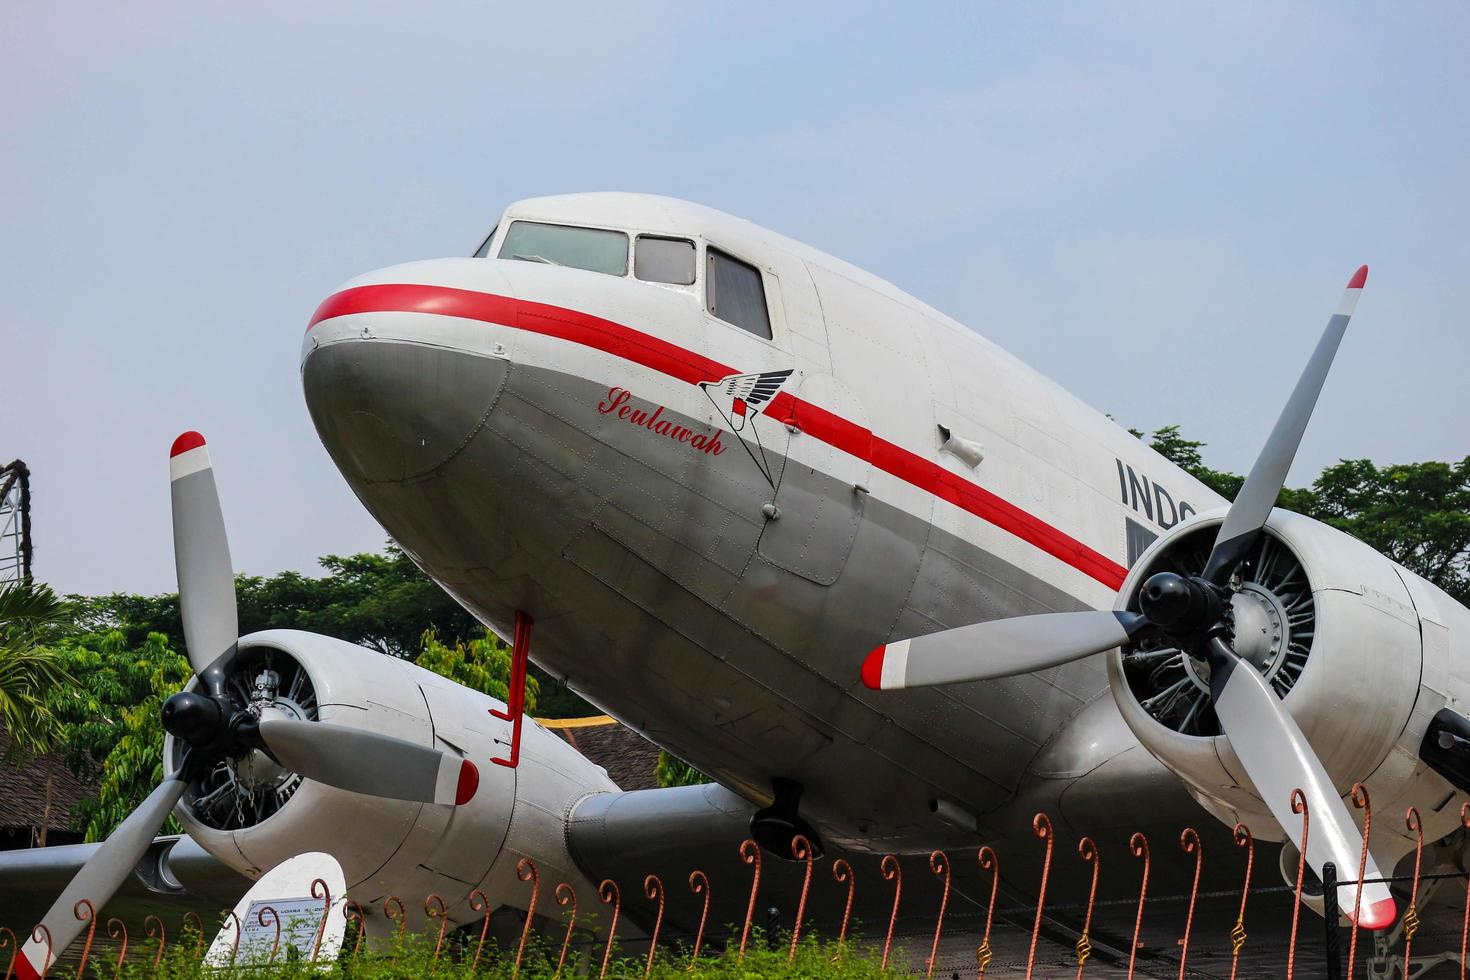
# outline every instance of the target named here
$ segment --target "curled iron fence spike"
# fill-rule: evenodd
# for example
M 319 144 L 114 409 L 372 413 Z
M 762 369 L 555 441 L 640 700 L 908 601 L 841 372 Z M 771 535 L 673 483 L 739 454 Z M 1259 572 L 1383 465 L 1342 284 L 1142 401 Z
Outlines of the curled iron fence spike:
M 886 970 L 889 958 L 895 926 L 901 899 L 902 885 L 902 875 L 901 866 L 896 856 L 890 853 L 883 856 L 880 863 L 881 876 L 886 880 L 891 880 L 895 882 L 894 899 L 884 946 L 882 960 L 882 969 Z
M 0 952 L 4 951 L 8 945 L 11 950 L 11 954 L 6 971 L 4 975 L 4 980 L 10 980 L 14 970 L 14 965 L 19 949 L 18 939 L 13 931 L 7 927 L 0 926 Z
M 1295 948 L 1299 919 L 1310 823 L 1310 812 L 1304 792 L 1299 788 L 1294 788 L 1291 794 L 1290 802 L 1292 813 L 1301 815 L 1303 820 L 1302 835 L 1294 894 L 1293 911 L 1288 953 L 1287 980 L 1293 980 Z
M 237 914 L 231 909 L 224 909 L 222 915 L 220 928 L 222 932 L 227 923 L 232 923 L 234 928 L 234 938 L 229 965 L 232 969 L 237 959 L 242 933 L 242 924 Z M 124 928 L 124 946 L 126 946 L 126 932 Z
M 356 936 L 352 952 L 350 956 L 354 962 L 361 947 L 366 930 L 365 911 L 359 903 L 352 899 L 348 899 L 344 901 L 343 912 L 344 920 L 356 922 Z M 238 949 L 238 928 L 237 930 L 236 948 Z
M 1054 842 L 1054 831 L 1050 820 L 1044 812 L 1037 812 L 1033 818 L 1032 824 L 1035 835 L 1045 843 L 1045 854 L 1042 875 L 1038 893 L 1036 910 L 1028 955 L 1026 975 L 1027 980 L 1031 980 L 1033 974 L 1035 955 L 1043 913 Z
M 1099 854 L 1095 842 L 1088 836 L 1083 836 L 1078 843 L 1078 854 L 1082 860 L 1092 865 L 1091 880 L 1082 931 L 1075 946 L 1078 965 L 1076 976 L 1077 980 L 1081 980 L 1086 961 L 1090 957 L 1092 950 L 1090 942 L 1090 928 L 1095 902 L 1100 870 Z
M 111 917 L 107 923 L 107 930 L 109 938 L 116 940 L 121 939 L 120 947 L 114 976 L 116 980 L 120 977 L 123 970 L 128 949 L 128 936 L 125 923 L 117 917 Z
M 747 839 L 739 845 L 739 854 L 742 861 L 753 868 L 753 876 L 747 910 L 741 936 L 739 957 L 743 962 L 758 895 L 761 873 L 761 858 L 759 845 L 753 839 Z
M 202 921 L 196 911 L 188 910 L 181 918 L 181 934 L 184 934 L 184 926 L 192 922 L 196 938 L 196 958 L 202 958 L 204 953 L 204 944 L 205 936 Z M 77 977 L 81 976 L 80 969 Z
M 1150 856 L 1148 840 L 1142 832 L 1135 832 L 1130 839 L 1129 848 L 1134 857 L 1142 859 L 1143 863 L 1141 882 L 1133 935 L 1130 948 L 1128 980 L 1132 980 L 1134 973 L 1149 879 L 1150 869 Z
M 469 892 L 468 901 L 471 910 L 482 914 L 482 926 L 471 970 L 472 974 L 477 969 L 486 939 L 490 922 L 491 908 L 488 896 L 478 887 Z
M 1467 946 L 1470 946 L 1470 936 L 1470 884 L 1467 885 L 1462 924 L 1462 943 L 1460 961 L 1460 980 L 1465 980 L 1466 976 L 1467 950 Z M 1463 829 L 1470 831 L 1470 802 L 1462 804 L 1460 815 L 1460 821 Z
M 145 930 L 145 935 L 150 938 L 157 937 L 158 945 L 154 959 L 154 973 L 157 974 L 161 966 L 161 962 L 167 943 L 166 930 L 163 921 L 157 915 L 147 915 L 144 920 Z
M 615 882 L 610 879 L 606 879 L 599 885 L 599 898 L 602 903 L 612 905 L 613 911 L 599 977 L 605 978 L 616 935 L 616 930 L 620 909 L 620 892 Z
M 790 847 L 793 860 L 805 862 L 804 875 L 793 927 L 788 958 L 788 962 L 794 962 L 811 881 L 813 861 L 813 852 L 810 842 L 802 835 L 798 834 L 793 836 Z
M 929 863 L 931 873 L 943 876 L 943 890 L 930 955 L 927 961 L 927 976 L 932 977 L 937 960 L 937 951 L 941 936 L 950 888 L 951 876 L 949 860 L 946 854 L 940 850 L 935 850 L 930 854 Z
M 396 963 L 397 958 L 402 949 L 403 941 L 406 928 L 406 908 L 402 900 L 395 895 L 390 895 L 383 901 L 384 916 L 391 921 L 397 922 L 395 949 L 391 962 Z M 397 908 L 397 915 L 394 914 L 393 908 Z
M 554 977 L 559 978 L 563 970 L 576 919 L 577 907 L 575 890 L 569 883 L 563 882 L 557 885 L 553 895 L 558 905 L 564 908 L 571 906 L 563 943 Z
M 688 884 L 691 891 L 696 896 L 703 895 L 704 900 L 691 958 L 688 969 L 692 972 L 698 959 L 708 915 L 711 896 L 710 885 L 707 877 L 703 871 L 696 869 L 689 875 Z
M 657 901 L 657 910 L 655 922 L 650 939 L 649 951 L 644 976 L 650 976 L 656 952 L 665 906 L 663 885 L 661 879 L 655 874 L 648 874 L 644 880 L 644 892 L 647 898 Z
M 46 947 L 46 951 L 43 961 L 43 966 L 39 976 L 40 980 L 45 980 L 53 958 L 53 941 L 49 928 L 43 924 L 39 924 L 32 930 L 31 937 L 32 941 L 39 943 L 44 940 Z
M 84 976 L 94 937 L 96 926 L 96 908 L 89 899 L 82 899 L 73 904 L 74 917 L 79 921 L 87 923 L 87 930 L 84 946 L 76 972 L 77 977 Z
M 1405 820 L 1407 829 L 1415 835 L 1416 844 L 1414 869 L 1409 904 L 1403 918 L 1403 929 L 1405 940 L 1403 968 L 1403 977 L 1411 977 L 1410 970 L 1412 941 L 1421 924 L 1417 909 L 1417 897 L 1420 881 L 1423 841 L 1422 819 L 1416 807 L 1410 806 L 1407 810 Z M 1467 894 L 1470 894 L 1470 885 L 1467 885 Z
M 833 962 L 840 960 L 842 953 L 848 927 L 855 890 L 855 876 L 849 863 L 845 859 L 837 858 L 832 865 L 832 874 L 835 881 L 839 884 L 846 883 L 848 887 L 846 901 L 837 940 L 837 947 Z
M 1372 813 L 1370 796 L 1367 788 L 1362 782 L 1356 782 L 1353 786 L 1350 794 L 1353 806 L 1364 811 L 1364 830 L 1357 877 L 1350 935 L 1349 955 L 1346 977 L 1351 978 L 1354 974 L 1364 877 L 1369 850 L 1369 840 L 1371 833 Z
M 324 904 L 321 917 L 314 940 L 311 962 L 315 963 L 318 959 L 332 904 L 332 899 L 329 887 L 322 878 L 314 878 L 310 887 L 311 897 L 323 900 Z
M 1466 882 L 1466 913 L 1460 927 L 1460 980 L 1466 980 L 1466 960 L 1470 951 L 1466 946 L 1470 946 L 1470 882 Z M 1470 804 L 1460 804 L 1460 826 L 1470 831 Z
M 439 927 L 436 938 L 436 943 L 433 956 L 433 963 L 437 964 L 441 952 L 447 924 L 447 909 L 443 898 L 435 893 L 430 893 L 424 900 L 425 913 L 431 920 L 437 918 L 439 922 Z
M 1201 840 L 1193 827 L 1186 827 L 1180 834 L 1180 848 L 1186 855 L 1193 854 L 1195 859 L 1195 865 L 1183 937 L 1179 944 L 1181 948 L 1179 980 L 1184 980 L 1194 913 L 1196 904 L 1202 867 L 1203 852 Z
M 522 857 L 517 863 L 516 874 L 519 880 L 533 884 L 531 894 L 512 972 L 512 978 L 518 977 L 535 914 L 539 893 L 539 873 L 536 863 L 529 858 Z
M 1250 829 L 1243 823 L 1238 822 L 1233 829 L 1232 836 L 1236 846 L 1246 848 L 1247 858 L 1238 917 L 1230 933 L 1232 948 L 1232 960 L 1230 980 L 1236 980 L 1240 952 L 1246 940 L 1247 936 L 1244 926 L 1244 916 L 1250 889 L 1253 864 L 1254 841 Z
M 981 871 L 992 871 L 992 886 L 986 914 L 985 926 L 982 941 L 976 952 L 978 979 L 982 980 L 994 955 L 990 943 L 990 936 L 998 890 L 998 857 L 992 848 L 987 845 L 981 847 L 977 853 L 977 860 Z
M 266 913 L 269 913 L 274 924 L 274 935 L 273 944 L 267 964 L 272 966 L 279 950 L 281 926 L 279 914 L 273 906 L 264 905 L 257 914 L 257 920 L 263 929 L 266 925 Z

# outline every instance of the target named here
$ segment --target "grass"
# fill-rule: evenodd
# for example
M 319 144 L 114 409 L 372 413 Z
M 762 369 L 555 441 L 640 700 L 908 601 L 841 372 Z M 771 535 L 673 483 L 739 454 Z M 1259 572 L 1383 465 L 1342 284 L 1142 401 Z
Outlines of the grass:
M 553 980 L 561 947 L 532 936 L 518 969 L 515 963 L 515 948 L 500 949 L 487 942 L 477 968 L 473 963 L 478 934 L 461 944 L 449 936 L 436 956 L 434 934 L 400 936 L 386 949 L 372 953 L 365 947 L 354 955 L 351 931 L 336 962 L 313 964 L 285 945 L 274 963 L 241 963 L 228 975 L 265 980 L 334 976 L 366 980 L 409 978 L 508 980 Z M 762 978 L 827 978 L 831 980 L 861 980 L 893 976 L 871 950 L 844 944 L 839 958 L 837 944 L 812 936 L 802 937 L 793 959 L 789 959 L 789 941 L 783 940 L 771 948 L 756 929 L 743 957 L 736 943 L 722 949 L 706 944 L 692 970 L 687 946 L 659 944 L 649 976 L 661 980 L 758 980 Z M 96 949 L 86 968 L 86 977 L 181 980 L 219 980 L 222 971 L 201 964 L 195 936 L 191 935 L 169 945 L 156 972 L 150 944 L 131 947 L 129 960 L 118 975 L 115 952 Z M 598 977 L 604 948 L 599 942 L 569 949 L 562 977 Z M 616 946 L 606 974 L 608 978 L 644 977 L 648 956 L 620 956 Z M 48 973 L 59 980 L 76 977 L 63 963 Z

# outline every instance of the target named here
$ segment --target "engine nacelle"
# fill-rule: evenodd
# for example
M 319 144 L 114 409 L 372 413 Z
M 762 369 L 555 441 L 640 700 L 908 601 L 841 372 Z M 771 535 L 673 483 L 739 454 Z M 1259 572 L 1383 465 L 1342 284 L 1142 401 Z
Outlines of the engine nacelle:
M 1268 522 L 1264 539 L 1242 570 L 1242 593 L 1234 600 L 1237 651 L 1260 669 L 1315 749 L 1338 790 L 1346 796 L 1354 782 L 1363 781 L 1382 820 L 1375 822 L 1372 847 L 1385 871 L 1413 844 L 1402 824 L 1406 806 L 1419 807 L 1427 841 L 1441 837 L 1458 827 L 1458 806 L 1448 806 L 1456 791 L 1419 760 L 1418 750 L 1433 714 L 1447 703 L 1450 631 L 1458 627 L 1461 644 L 1470 633 L 1470 614 L 1442 592 L 1349 535 L 1300 515 L 1277 509 Z M 1283 837 L 1220 730 L 1209 699 L 1207 666 L 1177 651 L 1161 633 L 1149 630 L 1107 661 L 1111 686 L 1124 719 L 1143 745 L 1182 779 L 1199 802 L 1227 825 L 1244 821 L 1260 839 Z M 1119 608 L 1138 610 L 1138 589 L 1150 575 L 1163 570 L 1192 575 L 1201 572 L 1224 512 L 1183 524 L 1148 548 L 1131 569 L 1120 592 Z M 1434 619 L 1421 613 L 1432 605 Z
M 422 914 L 421 899 L 431 893 L 444 897 L 452 920 L 467 921 L 479 916 L 467 905 L 471 891 L 478 887 L 496 904 L 525 904 L 528 886 L 517 879 L 515 867 L 521 856 L 534 858 L 544 879 L 564 880 L 592 892 L 566 850 L 564 831 L 567 813 L 587 794 L 618 790 L 605 773 L 552 733 L 529 721 L 523 727 L 519 769 L 491 763 L 508 754 L 512 726 L 489 713 L 506 705 L 410 663 L 328 637 L 291 630 L 269 630 L 242 637 L 231 681 L 242 703 L 269 704 L 292 717 L 363 728 L 464 755 L 478 767 L 480 783 L 472 799 L 458 807 L 382 799 L 333 788 L 282 769 L 261 752 L 223 762 L 188 793 L 175 811 L 190 836 L 221 861 L 253 879 L 294 854 L 315 850 L 333 854 L 342 865 L 351 895 L 370 910 L 390 894 L 404 897 L 411 918 Z M 169 737 L 164 752 L 172 770 L 182 758 L 182 745 Z

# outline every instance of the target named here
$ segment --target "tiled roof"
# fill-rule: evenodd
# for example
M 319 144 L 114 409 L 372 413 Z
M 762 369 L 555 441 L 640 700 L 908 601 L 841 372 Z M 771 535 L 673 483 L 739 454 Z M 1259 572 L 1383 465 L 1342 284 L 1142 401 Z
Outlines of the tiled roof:
M 8 735 L 0 728 L 0 827 L 22 827 L 39 825 L 43 818 L 48 768 L 53 777 L 53 797 L 49 829 L 56 830 L 69 828 L 71 821 L 71 812 L 77 803 L 96 796 L 96 786 L 76 779 L 57 756 L 18 756 L 5 762 L 5 754 L 9 747 Z
M 592 762 L 604 768 L 614 783 L 625 791 L 653 788 L 657 786 L 655 771 L 660 749 L 639 734 L 606 715 L 580 719 L 538 719 L 539 723 L 562 737 Z

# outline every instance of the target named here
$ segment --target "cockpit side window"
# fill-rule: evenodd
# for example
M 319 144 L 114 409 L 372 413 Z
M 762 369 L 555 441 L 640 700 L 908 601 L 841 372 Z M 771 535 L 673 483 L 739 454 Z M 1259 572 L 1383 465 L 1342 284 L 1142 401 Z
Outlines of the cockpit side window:
M 517 220 L 510 225 L 499 252 L 500 259 L 511 259 L 586 270 L 620 277 L 627 275 L 629 242 L 627 234 L 618 231 Z
M 707 251 L 706 299 L 708 311 L 713 315 L 768 340 L 773 337 L 761 272 L 756 267 L 711 247 Z
M 489 233 L 473 254 L 473 257 L 480 258 L 484 258 L 488 256 L 491 244 L 498 229 L 498 223 Z
M 636 241 L 634 267 L 635 277 L 639 280 L 689 286 L 696 281 L 696 253 L 694 244 L 691 240 L 648 235 L 639 235 Z

